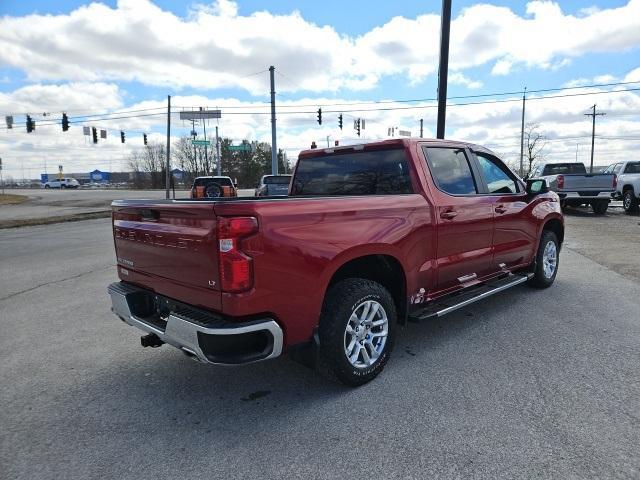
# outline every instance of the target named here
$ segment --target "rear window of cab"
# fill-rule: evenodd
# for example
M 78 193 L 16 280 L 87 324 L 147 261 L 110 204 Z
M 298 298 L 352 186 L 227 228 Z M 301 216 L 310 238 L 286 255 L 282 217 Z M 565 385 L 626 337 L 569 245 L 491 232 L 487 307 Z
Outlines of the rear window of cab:
M 291 195 L 309 195 L 313 196 L 332 195 L 362 195 L 405 194 L 414 193 L 410 178 L 409 163 L 404 149 L 368 151 L 303 158 L 299 160 L 294 178 Z

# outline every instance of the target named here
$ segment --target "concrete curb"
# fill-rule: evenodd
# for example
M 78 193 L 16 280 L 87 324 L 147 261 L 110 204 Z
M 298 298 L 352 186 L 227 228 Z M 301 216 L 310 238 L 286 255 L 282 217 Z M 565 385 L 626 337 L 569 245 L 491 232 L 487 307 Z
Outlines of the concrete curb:
M 18 228 L 21 227 L 52 224 L 56 223 L 71 222 L 101 218 L 106 218 L 111 216 L 111 209 L 108 210 L 85 213 L 47 217 L 0 221 L 0 229 Z

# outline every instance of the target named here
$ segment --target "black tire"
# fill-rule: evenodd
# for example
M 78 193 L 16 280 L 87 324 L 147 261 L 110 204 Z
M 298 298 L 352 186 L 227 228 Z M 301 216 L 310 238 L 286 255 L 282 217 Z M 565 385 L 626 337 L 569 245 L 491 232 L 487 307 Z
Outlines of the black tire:
M 65 184 L 61 184 L 60 188 L 62 189 L 66 189 L 67 188 Z
M 559 265 L 559 254 L 560 246 L 556 234 L 549 230 L 544 230 L 541 237 L 535 259 L 535 267 L 533 276 L 528 283 L 535 288 L 547 288 L 552 285 L 556 277 Z M 551 242 L 553 242 L 555 249 L 555 266 L 551 275 L 549 277 L 545 271 L 544 256 L 546 247 Z
M 44 188 L 46 189 L 50 189 L 50 186 L 49 185 L 45 185 Z
M 397 317 L 395 304 L 389 292 L 381 285 L 371 280 L 356 278 L 341 280 L 330 288 L 325 299 L 320 319 L 319 330 L 319 368 L 322 373 L 331 379 L 350 386 L 360 386 L 372 380 L 382 371 L 388 360 L 394 344 Z M 368 358 L 371 352 L 366 346 L 373 347 L 368 343 L 358 347 L 355 343 L 362 345 L 366 340 L 354 343 L 353 351 L 358 348 L 355 358 L 355 364 L 350 361 L 346 351 L 348 347 L 347 342 L 355 339 L 356 333 L 348 339 L 347 326 L 351 321 L 353 312 L 367 313 L 371 310 L 364 310 L 367 304 L 378 309 L 373 323 L 379 322 L 386 314 L 387 324 L 386 340 L 382 345 L 377 358 L 369 365 L 357 365 L 362 356 L 363 360 L 359 363 L 365 364 L 363 349 Z M 364 330 L 360 331 L 368 336 L 377 326 Z
M 601 215 L 605 214 L 608 208 L 609 202 L 605 200 L 603 201 L 597 201 L 592 203 L 591 205 L 593 210 L 595 214 L 600 215 Z
M 623 196 L 623 208 L 627 214 L 636 213 L 638 210 L 638 200 L 635 195 L 633 188 L 629 188 L 624 191 Z

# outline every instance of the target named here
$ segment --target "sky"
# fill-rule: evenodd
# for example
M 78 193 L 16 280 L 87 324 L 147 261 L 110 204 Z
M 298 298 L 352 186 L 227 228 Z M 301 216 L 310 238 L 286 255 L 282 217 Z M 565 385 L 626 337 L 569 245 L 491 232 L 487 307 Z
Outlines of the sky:
M 221 109 L 222 119 L 207 123 L 209 135 L 217 124 L 220 134 L 238 143 L 245 139 L 271 142 L 269 110 L 269 66 L 274 65 L 277 112 L 277 144 L 293 159 L 313 141 L 321 145 L 337 140 L 344 144 L 388 138 L 391 131 L 407 130 L 417 137 L 422 118 L 425 137 L 435 137 L 440 20 L 440 2 L 409 1 L 246 1 L 182 2 L 169 0 L 49 1 L 1 0 L 0 5 L 0 152 L 6 176 L 34 178 L 63 164 L 65 172 L 126 169 L 128 155 L 143 147 L 142 133 L 147 133 L 150 141 L 166 142 L 166 95 L 172 95 L 172 139 L 189 134 L 192 125 L 179 120 L 179 110 L 202 107 Z M 591 105 L 607 115 L 597 117 L 595 165 L 606 165 L 625 158 L 640 147 L 640 0 L 620 1 L 508 2 L 453 1 L 446 137 L 487 145 L 511 165 L 518 163 L 523 89 L 527 88 L 526 121 L 547 139 L 543 152 L 545 161 L 590 161 Z M 83 125 L 107 129 L 108 137 L 95 145 L 83 133 Z M 59 123 L 63 111 L 70 115 L 71 129 L 63 133 Z M 36 132 L 27 134 L 24 125 L 26 113 L 36 121 Z M 366 120 L 359 139 L 352 124 L 357 117 Z M 12 115 L 15 128 L 6 128 L 4 118 Z M 317 124 L 317 108 L 323 108 L 323 125 Z M 338 114 L 343 114 L 343 130 L 338 128 Z M 126 144 L 120 143 L 120 130 L 126 133 Z

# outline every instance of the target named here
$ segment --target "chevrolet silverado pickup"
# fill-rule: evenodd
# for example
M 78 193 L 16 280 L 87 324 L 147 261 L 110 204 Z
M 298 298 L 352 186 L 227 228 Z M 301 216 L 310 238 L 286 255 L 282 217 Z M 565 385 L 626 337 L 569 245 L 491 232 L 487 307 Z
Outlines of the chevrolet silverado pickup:
M 640 161 L 624 161 L 609 166 L 603 173 L 613 174 L 617 176 L 617 184 L 616 189 L 612 197 L 618 200 L 622 199 L 625 212 L 629 214 L 638 212 L 640 200 Z
M 562 207 L 568 206 L 573 207 L 590 204 L 595 214 L 601 215 L 605 213 L 611 200 L 611 195 L 616 191 L 616 175 L 609 173 L 588 173 L 583 163 L 569 162 L 571 163 L 544 163 L 537 166 L 532 172 L 532 177 L 546 179 L 550 189 L 559 195 Z
M 147 334 L 140 339 L 143 346 L 173 345 L 192 358 L 206 363 L 232 365 L 270 359 L 286 354 L 309 363 L 328 376 L 348 385 L 361 385 L 378 375 L 390 357 L 399 324 L 440 316 L 524 282 L 539 288 L 551 286 L 557 274 L 565 227 L 558 198 L 542 179 L 520 180 L 491 150 L 468 143 L 441 140 L 395 139 L 360 145 L 301 151 L 287 196 L 174 200 L 120 200 L 112 203 L 112 219 L 119 280 L 108 287 L 114 314 Z

